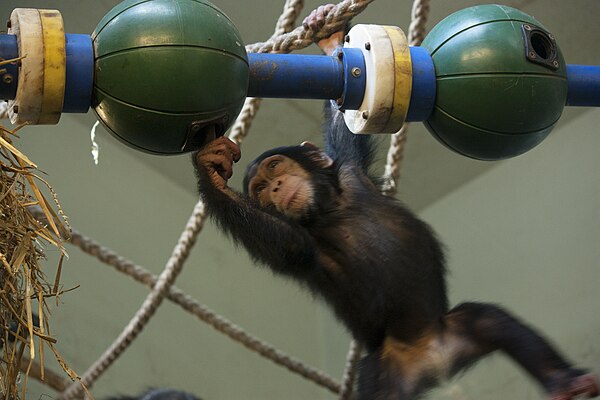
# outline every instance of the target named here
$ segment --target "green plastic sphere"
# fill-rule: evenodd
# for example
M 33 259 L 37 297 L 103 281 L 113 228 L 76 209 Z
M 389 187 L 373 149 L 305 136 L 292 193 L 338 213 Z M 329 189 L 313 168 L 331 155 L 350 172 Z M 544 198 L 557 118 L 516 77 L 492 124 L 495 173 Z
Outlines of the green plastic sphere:
M 128 145 L 147 152 L 161 154 L 176 154 L 196 149 L 204 143 L 210 127 L 214 127 L 218 136 L 223 134 L 235 119 L 245 100 L 248 82 L 248 60 L 239 32 L 227 16 L 206 0 L 128 0 L 116 6 L 102 19 L 92 35 L 95 57 L 95 73 L 92 105 L 101 122 L 115 136 Z
M 477 159 L 494 160 L 512 157 L 524 153 L 540 143 L 557 123 L 566 102 L 567 93 L 566 64 L 553 36 L 536 20 L 523 12 L 509 7 L 496 5 L 482 5 L 465 9 L 450 15 L 433 28 L 422 44 L 431 54 L 435 66 L 437 86 L 436 103 L 432 114 L 425 124 L 431 133 L 445 145 L 460 153 Z

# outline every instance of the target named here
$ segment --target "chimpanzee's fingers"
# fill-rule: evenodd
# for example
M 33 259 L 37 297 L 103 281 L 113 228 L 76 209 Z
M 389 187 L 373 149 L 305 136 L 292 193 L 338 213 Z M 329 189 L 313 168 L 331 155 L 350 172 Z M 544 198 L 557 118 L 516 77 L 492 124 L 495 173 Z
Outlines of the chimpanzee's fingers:
M 216 171 L 225 179 L 229 179 L 233 173 L 232 164 L 232 160 L 228 155 L 220 154 L 206 154 L 202 159 L 202 163 L 207 169 Z
M 238 162 L 240 160 L 241 156 L 241 151 L 238 144 L 230 140 L 227 144 L 228 148 L 234 162 Z

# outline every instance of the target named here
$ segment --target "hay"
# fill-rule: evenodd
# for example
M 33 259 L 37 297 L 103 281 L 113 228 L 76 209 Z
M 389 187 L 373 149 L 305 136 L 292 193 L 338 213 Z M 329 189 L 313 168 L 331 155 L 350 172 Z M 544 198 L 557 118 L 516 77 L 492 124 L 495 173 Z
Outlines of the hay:
M 46 299 L 61 295 L 60 275 L 62 259 L 66 254 L 62 244 L 62 239 L 68 232 L 68 225 L 51 187 L 36 172 L 36 165 L 14 146 L 12 140 L 18 129 L 10 130 L 0 124 L 0 344 L 2 351 L 0 362 L 0 399 L 18 399 L 26 393 L 27 377 L 33 365 L 40 369 L 31 375 L 44 377 L 44 351 L 46 346 L 51 349 L 60 364 L 71 379 L 78 379 L 77 375 L 66 365 L 54 347 L 56 340 L 51 336 Z M 55 277 L 50 284 L 39 263 L 44 257 L 44 246 L 53 246 L 60 250 L 61 258 Z M 53 198 L 54 206 L 65 222 L 66 226 L 62 224 L 40 189 L 37 184 L 42 183 Z M 40 207 L 45 215 L 49 226 L 43 225 L 35 219 L 29 211 L 27 207 Z M 39 315 L 39 323 L 34 323 L 34 314 Z M 26 366 L 24 375 L 20 372 L 25 361 Z

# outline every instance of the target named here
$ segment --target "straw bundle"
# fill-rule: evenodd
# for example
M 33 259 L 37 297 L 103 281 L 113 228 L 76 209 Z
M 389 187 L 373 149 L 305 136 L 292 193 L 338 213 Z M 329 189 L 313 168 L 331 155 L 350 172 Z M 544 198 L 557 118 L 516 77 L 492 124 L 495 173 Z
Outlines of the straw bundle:
M 12 141 L 18 129 L 10 130 L 0 124 L 0 346 L 2 350 L 0 362 L 0 399 L 16 399 L 25 394 L 28 376 L 34 364 L 36 369 L 31 376 L 39 376 L 44 380 L 44 349 L 46 345 L 50 348 L 65 371 L 74 380 L 78 376 L 66 365 L 54 347 L 55 340 L 50 333 L 46 300 L 61 295 L 60 272 L 63 258 L 65 254 L 61 239 L 69 230 L 59 220 L 38 186 L 41 182 L 53 198 L 56 208 L 65 221 L 53 190 L 36 172 L 36 166 L 21 152 L 13 146 Z M 61 250 L 61 258 L 54 278 L 50 284 L 40 266 L 40 262 L 44 257 L 43 246 L 53 246 Z M 48 219 L 48 227 L 37 221 L 28 210 L 28 207 L 40 207 Z M 20 372 L 22 368 L 25 372 L 23 377 Z M 39 316 L 39 323 L 34 315 Z

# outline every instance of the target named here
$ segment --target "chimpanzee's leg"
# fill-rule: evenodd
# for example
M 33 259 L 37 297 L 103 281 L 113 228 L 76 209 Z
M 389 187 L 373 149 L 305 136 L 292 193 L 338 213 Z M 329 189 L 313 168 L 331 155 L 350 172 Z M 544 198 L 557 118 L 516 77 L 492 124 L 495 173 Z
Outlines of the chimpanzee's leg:
M 496 350 L 500 350 L 506 353 L 518 363 L 543 386 L 552 400 L 569 400 L 577 396 L 593 397 L 600 393 L 599 385 L 594 376 L 582 370 L 574 368 L 544 339 L 532 329 L 498 306 L 480 303 L 463 303 L 450 311 L 447 315 L 447 329 L 446 334 L 450 337 L 459 337 L 466 340 L 467 345 L 463 346 L 462 351 L 458 352 L 452 364 L 452 372 L 456 372 L 486 354 Z

